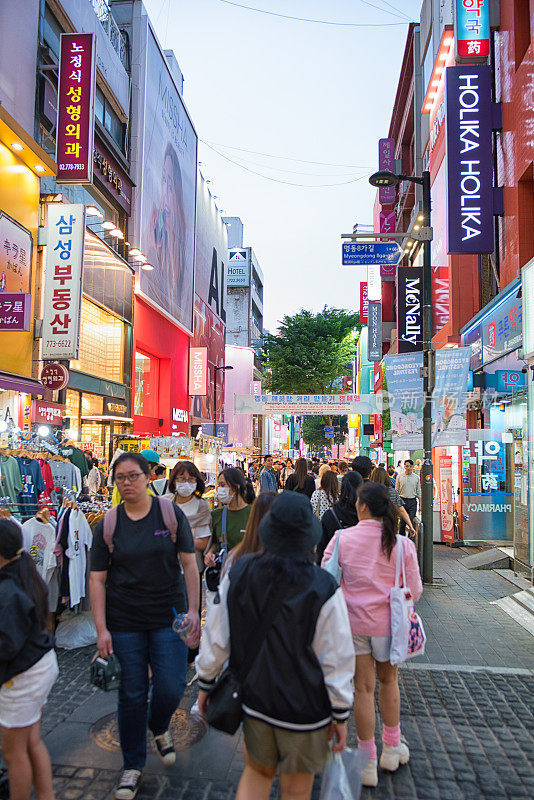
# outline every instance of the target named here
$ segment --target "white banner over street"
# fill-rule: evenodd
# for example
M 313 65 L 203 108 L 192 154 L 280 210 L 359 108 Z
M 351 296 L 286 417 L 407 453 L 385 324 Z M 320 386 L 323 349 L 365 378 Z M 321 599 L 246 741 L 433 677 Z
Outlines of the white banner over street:
M 234 414 L 257 414 L 261 415 L 272 414 L 333 415 L 364 414 L 371 414 L 382 413 L 382 395 L 366 394 L 361 395 L 351 394 L 343 395 L 235 395 L 234 404 Z

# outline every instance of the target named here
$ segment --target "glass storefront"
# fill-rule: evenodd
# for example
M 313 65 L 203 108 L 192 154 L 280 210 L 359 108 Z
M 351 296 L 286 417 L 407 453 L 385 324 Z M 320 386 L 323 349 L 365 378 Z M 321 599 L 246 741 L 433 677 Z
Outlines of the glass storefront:
M 135 378 L 134 415 L 153 417 L 157 416 L 157 394 L 159 363 L 159 359 L 145 354 L 136 350 L 135 357 Z
M 82 301 L 81 314 L 79 359 L 71 362 L 71 368 L 92 375 L 119 383 L 123 382 L 123 367 L 125 324 L 118 318 L 84 297 Z

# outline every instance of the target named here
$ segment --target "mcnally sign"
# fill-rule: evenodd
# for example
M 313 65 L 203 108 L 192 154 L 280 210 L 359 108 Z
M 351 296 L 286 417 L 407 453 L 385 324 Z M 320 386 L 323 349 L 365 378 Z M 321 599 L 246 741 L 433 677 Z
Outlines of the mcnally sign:
M 423 286 L 423 267 L 398 267 L 398 295 L 397 306 L 398 328 L 398 353 L 404 353 L 422 350 L 422 308 Z
M 493 196 L 491 85 L 490 67 L 485 65 L 448 67 L 446 71 L 446 140 L 447 162 L 447 228 L 448 234 L 447 253 L 466 254 L 492 253 L 494 248 Z

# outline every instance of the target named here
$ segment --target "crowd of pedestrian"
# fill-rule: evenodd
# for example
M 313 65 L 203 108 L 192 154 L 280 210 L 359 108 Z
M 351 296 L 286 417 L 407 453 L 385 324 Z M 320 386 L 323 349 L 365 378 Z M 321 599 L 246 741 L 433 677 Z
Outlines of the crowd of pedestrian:
M 151 451 L 121 454 L 113 462 L 110 475 L 115 503 L 95 529 L 91 557 L 90 593 L 99 657 L 107 663 L 116 658 L 121 672 L 117 718 L 124 767 L 115 794 L 116 800 L 133 800 L 139 788 L 146 759 L 147 730 L 153 735 L 157 756 L 168 767 L 176 760 L 169 724 L 185 690 L 187 664 L 195 663 L 199 684 L 198 710 L 210 720 L 210 698 L 227 671 L 238 677 L 245 746 L 245 767 L 237 792 L 238 800 L 268 799 L 274 774 L 279 773 L 282 798 L 310 798 L 314 773 L 322 771 L 330 749 L 337 753 L 345 748 L 347 720 L 353 708 L 360 750 L 367 756 L 363 785 L 376 786 L 379 767 L 392 772 L 409 760 L 409 748 L 401 733 L 397 668 L 390 663 L 389 591 L 395 584 L 396 551 L 402 542 L 408 583 L 416 600 L 422 591 L 413 537 L 420 481 L 409 458 L 398 474 L 360 455 L 350 463 L 266 458 L 244 469 L 226 466 L 218 475 L 213 509 L 205 498 L 204 477 L 192 461 L 180 460 L 168 476 L 158 471 L 159 457 Z M 46 628 L 46 590 L 29 556 L 23 552 L 19 527 L 0 519 L 0 722 L 2 754 L 8 765 L 12 800 L 29 800 L 32 783 L 38 800 L 53 800 L 50 763 L 39 732 L 41 709 L 58 674 L 51 633 Z M 374 689 L 378 677 L 383 749 L 378 763 L 375 736 Z M 342 574 L 339 583 L 326 566 L 335 553 Z M 200 621 L 204 572 L 207 615 L 202 635 Z

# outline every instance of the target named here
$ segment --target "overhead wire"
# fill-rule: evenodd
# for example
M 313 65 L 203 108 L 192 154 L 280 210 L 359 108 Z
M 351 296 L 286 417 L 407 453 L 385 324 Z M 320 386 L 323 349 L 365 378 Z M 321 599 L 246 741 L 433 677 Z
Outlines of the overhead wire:
M 255 8 L 241 3 L 234 2 L 234 0 L 218 0 L 220 2 L 250 11 L 280 18 L 308 23 L 326 25 L 338 27 L 363 28 L 391 26 L 398 26 L 406 24 L 405 22 L 398 22 L 384 23 L 380 22 L 374 23 L 363 23 L 341 22 L 306 18 L 278 13 L 264 9 Z M 387 13 L 391 13 L 383 9 L 379 9 Z
M 308 160 L 292 157 L 271 154 L 235 146 L 227 145 L 207 140 L 201 138 L 200 141 L 207 144 L 225 149 L 235 150 L 243 152 L 275 159 L 291 161 L 315 165 L 354 169 L 367 169 L 369 168 L 360 165 L 348 164 L 343 164 L 327 162 L 322 162 L 314 160 Z

